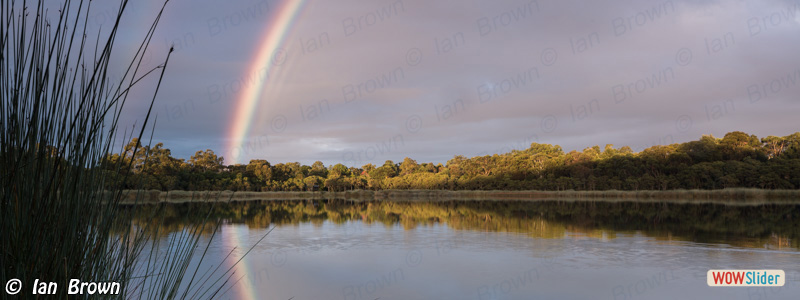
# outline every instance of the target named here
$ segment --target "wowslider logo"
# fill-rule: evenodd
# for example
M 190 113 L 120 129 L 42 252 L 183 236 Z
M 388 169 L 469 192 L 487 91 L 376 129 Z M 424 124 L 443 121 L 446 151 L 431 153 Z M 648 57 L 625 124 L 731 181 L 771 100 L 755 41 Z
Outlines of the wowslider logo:
M 707 274 L 707 282 L 709 286 L 750 286 L 754 287 L 759 286 L 768 286 L 777 287 L 784 286 L 786 279 L 785 272 L 782 270 L 709 270 Z

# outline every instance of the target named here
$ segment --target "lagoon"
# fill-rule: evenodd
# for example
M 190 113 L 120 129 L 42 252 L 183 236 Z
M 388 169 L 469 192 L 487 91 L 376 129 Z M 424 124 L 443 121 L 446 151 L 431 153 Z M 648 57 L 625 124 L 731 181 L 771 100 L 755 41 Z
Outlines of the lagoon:
M 577 201 L 555 200 L 529 201 L 420 201 L 275 200 L 206 204 L 193 203 L 164 204 L 168 230 L 178 231 L 186 225 L 201 220 L 211 210 L 211 219 L 223 221 L 200 271 L 233 266 L 233 282 L 220 299 L 380 299 L 727 299 L 796 299 L 800 293 L 798 278 L 800 271 L 800 204 L 739 205 L 624 201 Z M 708 287 L 705 273 L 711 269 L 781 269 L 787 273 L 784 287 Z M 237 265 L 233 264 L 251 247 L 250 252 Z M 138 218 L 135 222 L 147 222 L 147 218 Z

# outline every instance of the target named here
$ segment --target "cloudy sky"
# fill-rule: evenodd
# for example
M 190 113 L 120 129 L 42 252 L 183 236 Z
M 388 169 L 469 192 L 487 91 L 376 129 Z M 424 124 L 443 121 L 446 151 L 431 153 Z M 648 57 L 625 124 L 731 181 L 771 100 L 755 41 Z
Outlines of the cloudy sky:
M 618 147 L 628 145 L 637 151 L 653 145 L 695 140 L 705 133 L 720 137 L 726 132 L 739 130 L 758 135 L 785 135 L 800 130 L 800 1 L 571 1 L 567 0 L 509 1 L 304 1 L 296 17 L 282 31 L 278 19 L 286 0 L 203 1 L 171 0 L 152 44 L 151 67 L 171 45 L 175 48 L 153 111 L 159 115 L 153 140 L 164 143 L 177 157 L 187 158 L 197 150 L 209 148 L 225 157 L 225 163 L 243 163 L 259 157 L 274 163 L 296 161 L 309 164 L 316 160 L 354 166 L 412 157 L 421 162 L 445 162 L 456 154 L 475 156 L 526 148 L 533 142 L 561 145 L 566 151 L 611 143 Z M 237 142 L 231 134 L 245 89 L 263 83 L 245 139 Z M 135 1 L 124 25 L 145 29 L 158 7 L 147 1 Z M 286 37 L 265 66 L 255 65 L 263 40 L 276 32 Z M 140 112 L 149 99 L 142 97 L 131 103 L 125 122 L 142 121 Z M 105 26 L 112 10 L 102 7 L 94 10 L 89 26 Z M 121 44 L 131 50 L 142 35 L 132 29 L 121 36 Z

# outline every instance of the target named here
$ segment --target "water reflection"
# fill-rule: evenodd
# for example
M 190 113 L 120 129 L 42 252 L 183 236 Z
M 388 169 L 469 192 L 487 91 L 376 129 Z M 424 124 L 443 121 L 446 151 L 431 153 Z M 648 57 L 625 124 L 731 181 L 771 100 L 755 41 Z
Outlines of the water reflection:
M 687 204 L 640 202 L 537 201 L 411 201 L 355 202 L 340 200 L 321 200 L 317 201 L 255 201 L 224 203 L 163 204 L 160 214 L 162 218 L 152 218 L 155 206 L 139 207 L 134 222 L 141 227 L 146 222 L 160 222 L 163 235 L 180 230 L 186 226 L 207 220 L 220 220 L 228 224 L 244 224 L 250 229 L 263 229 L 274 226 L 310 224 L 319 229 L 327 222 L 344 228 L 345 234 L 350 223 L 359 222 L 368 225 L 381 225 L 388 228 L 400 226 L 407 231 L 420 227 L 443 225 L 455 230 L 517 233 L 540 239 L 586 238 L 604 241 L 615 239 L 619 236 L 642 235 L 661 241 L 727 245 L 746 248 L 787 249 L 795 250 L 799 248 L 798 236 L 800 232 L 800 205 L 731 206 L 722 204 Z

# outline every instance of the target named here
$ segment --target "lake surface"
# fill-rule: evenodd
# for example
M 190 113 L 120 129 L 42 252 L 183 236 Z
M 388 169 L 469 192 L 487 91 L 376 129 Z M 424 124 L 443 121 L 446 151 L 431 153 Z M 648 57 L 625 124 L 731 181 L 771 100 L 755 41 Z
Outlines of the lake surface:
M 718 204 L 677 204 L 646 202 L 531 201 L 355 202 L 333 201 L 255 201 L 215 205 L 211 217 L 225 222 L 214 239 L 201 271 L 221 265 L 229 267 L 252 247 L 251 252 L 235 267 L 232 285 L 220 298 L 227 299 L 644 299 L 800 299 L 800 205 L 739 206 Z M 788 279 L 784 287 L 708 287 L 705 273 L 710 269 L 783 269 Z M 196 211 L 208 211 L 210 205 L 174 204 L 167 207 L 168 220 L 166 228 L 178 230 L 203 218 Z M 255 244 L 271 230 L 261 243 Z

